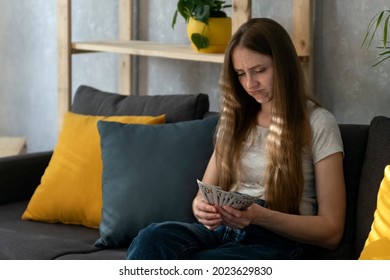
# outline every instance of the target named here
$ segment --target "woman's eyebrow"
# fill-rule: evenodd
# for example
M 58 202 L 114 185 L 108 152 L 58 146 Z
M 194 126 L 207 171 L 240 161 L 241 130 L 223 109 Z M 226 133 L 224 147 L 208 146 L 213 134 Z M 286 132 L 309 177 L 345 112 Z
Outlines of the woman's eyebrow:
M 247 69 L 249 70 L 253 70 L 260 67 L 264 67 L 267 65 L 263 64 L 259 64 L 252 66 L 249 68 Z M 234 68 L 235 71 L 244 71 L 243 69 L 239 68 Z
M 265 67 L 267 65 L 263 64 L 259 64 L 255 65 L 249 68 L 249 70 L 253 70 L 253 69 L 261 67 Z

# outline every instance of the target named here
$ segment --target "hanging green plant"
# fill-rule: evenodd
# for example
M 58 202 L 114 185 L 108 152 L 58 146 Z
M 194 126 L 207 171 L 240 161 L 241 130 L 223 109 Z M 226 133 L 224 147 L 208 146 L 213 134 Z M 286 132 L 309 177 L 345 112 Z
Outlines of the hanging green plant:
M 379 61 L 372 66 L 376 66 L 384 61 L 390 58 L 390 43 L 388 40 L 388 35 L 390 15 L 390 10 L 383 10 L 375 15 L 371 20 L 368 26 L 365 37 L 362 43 L 361 47 L 365 46 L 368 48 L 371 46 L 375 36 L 380 26 L 383 25 L 383 38 L 381 39 L 382 43 L 377 47 L 379 50 Z

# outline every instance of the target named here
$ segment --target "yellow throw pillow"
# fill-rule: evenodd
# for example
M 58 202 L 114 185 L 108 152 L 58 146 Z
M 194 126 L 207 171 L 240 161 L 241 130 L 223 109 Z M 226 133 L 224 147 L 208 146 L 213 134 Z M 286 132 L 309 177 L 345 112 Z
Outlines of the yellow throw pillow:
M 41 179 L 40 184 L 35 191 L 22 217 L 25 220 L 29 219 L 35 221 L 70 224 L 76 224 L 94 228 L 98 228 L 101 220 L 102 204 L 102 161 L 99 135 L 96 124 L 100 120 L 119 122 L 126 124 L 158 124 L 165 123 L 165 115 L 155 117 L 145 116 L 114 116 L 110 117 L 98 116 L 88 116 L 67 112 L 64 118 L 64 123 L 51 159 Z
M 374 220 L 368 237 L 359 259 L 364 260 L 390 260 L 390 164 L 385 169 L 384 175 L 384 179 L 382 180 L 378 194 L 377 202 L 377 206 L 376 210 L 374 214 Z

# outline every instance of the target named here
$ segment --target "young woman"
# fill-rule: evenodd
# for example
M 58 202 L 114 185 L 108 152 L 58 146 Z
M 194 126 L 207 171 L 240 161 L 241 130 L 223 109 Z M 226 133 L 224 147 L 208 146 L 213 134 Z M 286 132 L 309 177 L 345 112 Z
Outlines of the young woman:
M 204 183 L 219 185 L 222 189 L 235 191 L 261 197 L 257 202 L 244 210 L 207 204 L 200 193 L 193 200 L 193 212 L 199 223 L 193 224 L 170 222 L 152 225 L 141 231 L 129 247 L 127 259 L 298 259 L 302 254 L 306 244 L 332 249 L 336 248 L 342 237 L 345 217 L 345 190 L 343 172 L 343 146 L 338 125 L 331 113 L 322 108 L 307 92 L 304 75 L 292 41 L 283 27 L 271 19 L 249 19 L 233 36 L 227 48 L 220 83 L 222 95 L 221 115 L 217 131 L 214 151 L 203 178 Z

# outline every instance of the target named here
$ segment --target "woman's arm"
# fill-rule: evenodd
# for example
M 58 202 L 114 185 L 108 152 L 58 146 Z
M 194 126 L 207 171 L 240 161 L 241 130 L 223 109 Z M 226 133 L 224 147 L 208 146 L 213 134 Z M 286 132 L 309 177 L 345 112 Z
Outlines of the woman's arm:
M 318 215 L 314 216 L 291 215 L 267 209 L 257 205 L 253 205 L 243 212 L 229 207 L 218 208 L 218 210 L 222 215 L 223 223 L 235 228 L 241 228 L 251 223 L 256 224 L 289 238 L 300 242 L 319 246 L 330 249 L 336 248 L 342 238 L 344 229 L 346 206 L 346 195 L 344 182 L 342 153 L 335 153 L 321 160 L 315 164 L 315 176 L 318 207 Z

